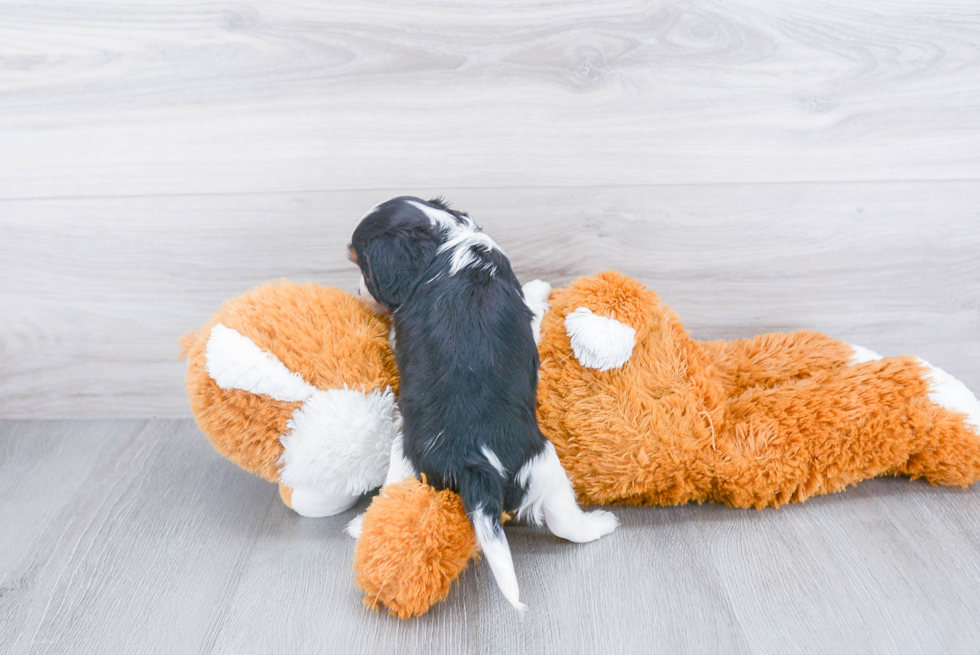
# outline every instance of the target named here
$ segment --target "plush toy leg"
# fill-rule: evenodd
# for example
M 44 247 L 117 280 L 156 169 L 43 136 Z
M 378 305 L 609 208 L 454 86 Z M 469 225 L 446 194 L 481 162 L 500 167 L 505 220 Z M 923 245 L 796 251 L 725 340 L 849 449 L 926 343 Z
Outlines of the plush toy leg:
M 285 505 L 302 516 L 314 518 L 333 516 L 349 509 L 355 505 L 360 496 L 343 494 L 330 494 L 314 489 L 303 488 L 291 489 L 279 483 L 280 497 Z
M 980 479 L 980 438 L 967 426 L 965 414 L 955 414 L 931 401 L 927 370 L 917 358 L 901 357 L 846 366 L 768 389 L 756 387 L 729 401 L 726 424 L 717 439 L 716 498 L 738 507 L 760 507 L 802 500 L 815 495 L 837 491 L 859 481 L 888 473 L 901 473 L 943 484 L 966 485 Z
M 392 615 L 405 619 L 423 614 L 434 604 L 447 596 L 452 583 L 465 568 L 477 550 L 476 539 L 459 496 L 448 490 L 438 491 L 414 478 L 408 478 L 396 484 L 386 485 L 365 512 L 354 556 L 354 569 L 358 586 L 365 592 L 364 605 L 376 611 L 380 605 L 386 606 Z
M 920 361 L 925 368 L 924 376 L 929 385 L 928 400 L 922 400 L 909 416 L 917 432 L 925 436 L 925 446 L 899 468 L 898 472 L 917 478 L 922 477 L 934 484 L 957 486 L 967 486 L 978 480 L 980 465 L 980 402 L 964 384 L 941 369 Z
M 764 334 L 742 340 L 699 342 L 709 359 L 715 366 L 728 396 L 737 395 L 752 387 L 758 386 L 769 388 L 785 382 L 807 377 L 819 371 L 834 369 L 861 361 L 860 352 L 870 352 L 812 331 Z

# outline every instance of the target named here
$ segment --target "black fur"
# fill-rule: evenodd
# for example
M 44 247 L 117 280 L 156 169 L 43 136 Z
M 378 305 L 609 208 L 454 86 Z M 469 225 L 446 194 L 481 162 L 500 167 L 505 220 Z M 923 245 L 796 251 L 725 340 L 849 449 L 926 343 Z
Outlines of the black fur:
M 525 491 L 514 478 L 524 464 L 543 450 L 545 443 L 535 417 L 538 356 L 531 329 L 532 314 L 523 301 L 523 293 L 507 258 L 499 251 L 474 247 L 478 262 L 450 276 L 451 251 L 436 253 L 446 235 L 409 201 L 448 211 L 462 221 L 461 214 L 450 209 L 441 200 L 425 201 L 409 197 L 392 199 L 373 210 L 355 230 L 351 243 L 367 287 L 376 300 L 393 312 L 396 357 L 401 379 L 399 402 L 403 417 L 404 453 L 417 472 L 425 474 L 430 484 L 458 492 L 469 514 L 480 508 L 499 531 L 501 512 L 518 509 Z M 481 451 L 484 446 L 494 453 L 506 471 L 502 477 Z

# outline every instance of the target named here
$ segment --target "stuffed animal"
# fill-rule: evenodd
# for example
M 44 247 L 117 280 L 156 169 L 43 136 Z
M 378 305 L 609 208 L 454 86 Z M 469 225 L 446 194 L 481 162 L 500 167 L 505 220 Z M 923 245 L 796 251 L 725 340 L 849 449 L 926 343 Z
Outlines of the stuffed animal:
M 980 403 L 962 383 L 915 357 L 881 358 L 871 352 L 813 332 L 764 335 L 745 340 L 700 342 L 689 337 L 679 319 L 639 282 L 615 273 L 603 273 L 555 290 L 540 282 L 525 285 L 525 298 L 534 311 L 541 359 L 537 412 L 543 433 L 552 441 L 582 503 L 670 504 L 717 501 L 736 507 L 768 507 L 840 490 L 863 479 L 892 474 L 925 479 L 934 484 L 968 486 L 980 477 Z M 197 421 L 217 449 L 244 468 L 279 483 L 286 503 L 305 515 L 328 515 L 350 507 L 363 492 L 384 482 L 388 448 L 401 423 L 396 406 L 397 380 L 386 324 L 349 293 L 283 282 L 259 288 L 227 303 L 203 329 L 182 340 L 188 359 L 188 391 Z M 349 531 L 359 536 L 355 551 L 355 572 L 369 608 L 384 605 L 398 617 L 418 616 L 447 595 L 452 583 L 478 550 L 458 497 L 413 479 L 387 484 Z
M 678 318 L 639 282 L 615 273 L 603 273 L 552 292 L 545 305 L 546 287 L 525 287 L 525 295 L 540 319 L 538 414 L 542 432 L 552 440 L 582 504 L 672 505 L 690 502 L 716 501 L 743 508 L 775 506 L 841 490 L 858 481 L 881 475 L 904 475 L 936 484 L 966 486 L 980 479 L 980 403 L 962 383 L 915 357 L 881 358 L 872 352 L 813 332 L 764 335 L 744 340 L 700 342 L 690 338 Z M 447 595 L 453 579 L 466 567 L 465 554 L 476 551 L 461 505 L 413 479 L 385 487 L 353 530 L 360 535 L 355 551 L 355 571 L 368 607 L 386 606 L 401 619 L 419 615 Z

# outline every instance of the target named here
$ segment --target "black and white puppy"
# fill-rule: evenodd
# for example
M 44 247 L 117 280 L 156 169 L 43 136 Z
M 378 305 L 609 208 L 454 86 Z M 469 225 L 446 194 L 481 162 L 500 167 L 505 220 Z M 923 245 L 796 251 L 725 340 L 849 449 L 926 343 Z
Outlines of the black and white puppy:
M 442 201 L 399 196 L 371 209 L 354 231 L 349 254 L 362 271 L 361 296 L 379 311 L 392 313 L 396 359 L 401 379 L 399 402 L 403 417 L 403 438 L 393 443 L 388 483 L 424 473 L 432 486 L 451 489 L 459 493 L 497 584 L 509 602 L 523 611 L 509 547 L 501 523 L 502 511 L 513 512 L 537 525 L 544 523 L 556 536 L 583 543 L 611 533 L 618 524 L 614 515 L 604 511 L 585 513 L 579 508 L 570 483 L 552 444 L 541 435 L 536 418 L 536 391 L 539 360 L 532 331 L 532 313 L 525 303 L 519 284 L 503 251 L 465 214 L 451 209 Z

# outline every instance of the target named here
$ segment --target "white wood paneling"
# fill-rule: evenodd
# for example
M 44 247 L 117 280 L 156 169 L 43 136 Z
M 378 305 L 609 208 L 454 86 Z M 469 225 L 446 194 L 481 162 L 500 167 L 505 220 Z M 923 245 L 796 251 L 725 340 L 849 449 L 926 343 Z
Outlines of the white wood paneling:
M 472 214 L 508 253 L 520 278 L 542 277 L 556 284 L 612 267 L 642 280 L 662 295 L 698 338 L 735 338 L 766 331 L 814 328 L 888 355 L 919 354 L 980 390 L 980 182 L 910 183 L 712 185 L 562 189 L 459 189 L 447 195 Z M 407 190 L 9 201 L 0 203 L 6 237 L 0 241 L 0 416 L 28 418 L 188 416 L 177 338 L 204 323 L 224 300 L 256 284 L 281 276 L 356 289 L 356 268 L 346 260 L 345 244 L 360 215 L 377 202 Z
M 227 4 L 170 0 L 161 4 L 85 0 L 74 2 L 3 3 L 0 16 L 0 198 L 434 187 L 514 187 L 689 183 L 976 179 L 980 157 L 980 11 L 973 0 L 914 2 L 903 0 L 776 2 L 761 0 L 718 2 L 552 0 L 532 5 L 515 1 L 449 2 L 429 0 L 398 5 L 374 0 L 343 2 L 256 0 Z

